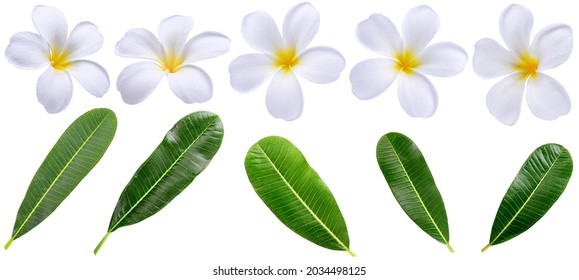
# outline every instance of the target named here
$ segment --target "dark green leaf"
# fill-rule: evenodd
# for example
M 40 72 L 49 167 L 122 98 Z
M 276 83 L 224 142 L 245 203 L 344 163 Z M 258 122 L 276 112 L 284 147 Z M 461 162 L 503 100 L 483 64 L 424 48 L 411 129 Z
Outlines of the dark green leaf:
M 101 108 L 92 110 L 84 114 L 74 121 L 65 131 L 56 143 L 39 168 L 31 182 L 17 214 L 12 236 L 5 246 L 7 250 L 13 241 L 23 235 L 38 225 L 53 212 L 100 160 L 109 146 L 116 132 L 117 122 L 114 112 L 108 109 Z
M 491 246 L 502 243 L 511 239 L 526 231 L 542 218 L 564 191 L 572 173 L 573 165 L 571 155 L 563 146 L 556 144 L 546 144 L 536 149 L 529 157 L 523 165 L 503 198 L 496 215 L 492 228 L 489 244 L 482 249 L 483 252 Z
M 377 159 L 381 170 L 394 196 L 402 208 L 406 213 L 422 230 L 441 243 L 446 244 L 449 250 L 453 253 L 453 250 L 449 243 L 449 230 L 447 216 L 444 203 L 423 155 L 413 141 L 404 135 L 399 133 L 388 133 L 381 138 L 377 145 Z
M 333 195 L 330 190 L 315 171 L 311 168 L 301 152 L 287 139 L 274 136 L 270 136 L 259 141 L 249 149 L 245 159 L 245 166 L 248 177 L 255 191 L 262 200 L 277 217 L 283 223 L 293 231 L 308 240 L 318 245 L 329 249 L 345 251 L 353 255 L 349 248 L 349 238 L 345 221 Z
M 121 227 L 137 223 L 153 215 L 164 207 L 187 187 L 208 165 L 219 149 L 222 142 L 224 131 L 220 118 L 215 114 L 208 112 L 195 112 L 183 118 L 167 133 L 162 141 L 145 162 L 138 169 L 121 194 L 113 213 L 107 233 L 95 249 L 93 253 L 97 253 L 110 234 Z

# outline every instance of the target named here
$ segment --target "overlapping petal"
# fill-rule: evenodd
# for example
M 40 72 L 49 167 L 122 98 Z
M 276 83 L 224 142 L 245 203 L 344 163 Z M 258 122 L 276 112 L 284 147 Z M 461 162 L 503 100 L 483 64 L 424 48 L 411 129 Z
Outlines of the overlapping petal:
M 146 61 L 142 61 L 130 65 L 123 69 L 119 75 L 116 84 L 118 90 L 120 91 L 123 101 L 128 104 L 137 104 L 145 100 L 154 90 L 158 85 L 164 75 L 163 69 L 156 63 Z
M 514 72 L 513 66 L 517 58 L 510 52 L 501 46 L 499 43 L 492 39 L 485 38 L 478 41 L 475 46 L 475 51 L 473 57 L 473 67 L 476 74 L 484 78 L 493 78 L 506 75 L 510 73 Z
M 193 27 L 193 20 L 191 17 L 176 15 L 175 16 L 171 16 L 162 20 L 159 26 L 158 30 L 159 40 L 163 45 L 166 51 L 170 53 L 175 52 L 181 52 L 181 50 L 185 44 L 187 38 Z
M 247 54 L 238 57 L 232 61 L 229 67 L 231 85 L 235 90 L 243 93 L 251 91 L 257 88 L 265 81 L 272 76 L 276 69 L 273 66 L 273 61 L 271 57 L 265 54 Z
M 189 104 L 197 102 L 205 102 L 211 99 L 213 87 L 212 82 L 208 74 L 198 67 L 191 65 L 186 65 L 176 72 L 167 74 L 169 86 L 175 95 L 184 102 Z
M 141 28 L 136 28 L 128 31 L 125 35 L 116 45 L 115 51 L 117 55 L 126 57 L 137 58 L 142 58 L 156 61 L 160 58 L 165 58 L 165 51 L 161 43 L 155 35 L 148 30 Z
M 329 83 L 337 80 L 345 67 L 345 58 L 336 50 L 329 47 L 314 47 L 308 49 L 301 54 L 299 58 L 300 60 L 298 64 L 292 69 L 298 74 L 311 82 L 322 84 Z
M 522 54 L 529 49 L 530 43 L 530 35 L 533 25 L 533 15 L 529 9 L 521 5 L 513 4 L 506 8 L 502 13 L 500 18 L 499 27 L 501 35 L 508 48 L 515 53 L 519 55 Z
M 297 119 L 301 115 L 303 108 L 303 104 L 304 102 L 301 87 L 295 75 L 291 72 L 287 73 L 283 71 L 277 71 L 273 77 L 266 93 L 266 106 L 270 114 L 275 117 L 289 121 Z
M 68 70 L 69 74 L 73 76 L 87 91 L 96 97 L 102 97 L 108 91 L 110 86 L 110 82 L 109 77 L 106 70 L 100 65 L 94 62 L 86 60 L 78 60 L 71 63 Z
M 97 26 L 92 23 L 88 22 L 81 22 L 72 30 L 66 44 L 65 48 L 69 54 L 69 59 L 72 60 L 88 56 L 95 53 L 102 47 L 103 43 L 103 36 L 99 30 Z
M 563 24 L 553 24 L 543 28 L 536 34 L 531 46 L 530 52 L 540 58 L 539 70 L 548 70 L 557 67 L 567 60 L 569 57 L 573 48 L 573 39 L 571 27 Z
M 214 32 L 203 32 L 193 37 L 186 43 L 184 47 L 183 54 L 185 57 L 185 63 L 192 63 L 206 59 L 215 57 L 223 54 L 229 51 L 230 45 L 231 40 L 227 37 L 220 33 Z
M 356 29 L 356 35 L 358 39 L 364 46 L 377 53 L 385 56 L 392 57 L 402 49 L 402 39 L 395 25 L 386 17 L 380 14 L 372 14 L 369 18 L 359 23 Z
M 36 87 L 38 101 L 42 104 L 48 113 L 57 113 L 65 109 L 69 105 L 72 95 L 72 82 L 68 73 L 63 71 L 58 71 L 51 67 L 48 67 L 42 75 L 38 79 Z
M 525 87 L 525 81 L 521 80 L 518 73 L 514 73 L 504 78 L 493 86 L 488 92 L 486 100 L 487 107 L 490 113 L 498 120 L 504 124 L 509 125 L 513 125 L 519 118 L 521 109 L 523 94 Z
M 305 2 L 295 6 L 287 12 L 283 26 L 282 37 L 286 46 L 294 47 L 296 49 L 296 53 L 301 53 L 309 44 L 319 29 L 320 19 L 319 12 L 309 3 Z
M 402 26 L 402 38 L 403 38 L 405 47 L 412 50 L 417 53 L 421 52 L 428 44 L 436 34 L 440 26 L 440 18 L 430 7 L 423 5 L 411 9 L 405 17 Z
M 427 47 L 422 53 L 420 59 L 421 64 L 419 68 L 421 73 L 434 76 L 445 77 L 453 76 L 463 71 L 467 61 L 468 57 L 467 53 L 459 46 L 453 43 L 447 42 L 440 42 Z
M 532 113 L 539 118 L 546 120 L 554 120 L 569 113 L 571 108 L 571 102 L 568 93 L 562 85 L 550 76 L 539 73 L 535 79 L 528 79 L 526 93 L 527 103 Z
M 352 92 L 360 99 L 364 100 L 373 98 L 379 95 L 387 89 L 393 82 L 398 75 L 398 72 L 393 70 L 397 62 L 390 59 L 381 58 L 379 59 L 371 59 L 360 62 L 353 68 L 350 74 L 350 81 L 352 85 Z
M 9 45 L 5 51 L 5 55 L 8 61 L 15 66 L 22 69 L 37 69 L 49 64 L 47 55 L 50 51 L 48 43 L 40 35 L 29 32 L 20 32 L 15 34 L 11 37 Z
M 279 49 L 283 49 L 283 40 L 275 22 L 272 17 L 268 13 L 261 11 L 257 11 L 246 16 L 243 18 L 241 33 L 248 44 L 253 48 L 261 52 L 272 54 Z
M 52 7 L 39 5 L 34 7 L 32 14 L 32 20 L 39 34 L 55 49 L 60 50 L 65 47 L 68 31 L 68 24 L 64 15 L 59 9 Z
M 438 103 L 438 96 L 436 90 L 428 78 L 421 74 L 415 72 L 410 75 L 404 74 L 399 75 L 398 94 L 399 101 L 401 106 L 408 115 L 415 117 L 427 118 L 432 116 L 436 111 Z

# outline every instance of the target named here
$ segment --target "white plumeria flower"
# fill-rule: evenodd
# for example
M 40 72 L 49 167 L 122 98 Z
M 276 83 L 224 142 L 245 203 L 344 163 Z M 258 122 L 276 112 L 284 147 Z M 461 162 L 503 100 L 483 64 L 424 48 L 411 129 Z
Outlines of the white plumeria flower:
M 230 38 L 216 32 L 204 32 L 186 40 L 193 27 L 193 19 L 190 17 L 175 15 L 162 20 L 158 29 L 158 39 L 151 31 L 141 28 L 130 29 L 116 45 L 116 54 L 125 57 L 148 59 L 150 61 L 143 61 L 132 64 L 123 69 L 119 75 L 116 85 L 121 94 L 123 101 L 128 104 L 136 104 L 145 100 L 155 89 L 166 74 L 169 86 L 175 95 L 185 103 L 205 102 L 212 98 L 213 88 L 211 79 L 206 72 L 191 63 L 221 55 L 230 50 Z
M 28 32 L 20 32 L 13 35 L 5 52 L 6 59 L 16 67 L 23 69 L 39 69 L 48 65 L 47 69 L 38 79 L 36 87 L 38 101 L 43 104 L 47 113 L 56 113 L 65 109 L 69 104 L 72 97 L 72 85 L 71 74 L 88 92 L 97 97 L 101 97 L 108 91 L 110 84 L 109 78 L 105 69 L 97 63 L 86 60 L 80 60 L 80 58 L 93 54 L 101 48 L 103 43 L 103 36 L 95 25 L 89 22 L 81 22 L 68 34 L 68 23 L 63 13 L 54 7 L 36 6 L 32 12 L 32 20 L 39 34 Z
M 318 11 L 309 3 L 301 3 L 289 10 L 284 19 L 282 34 L 281 35 L 272 17 L 267 12 L 259 11 L 246 15 L 242 22 L 242 34 L 248 44 L 262 53 L 253 53 L 240 56 L 233 60 L 229 67 L 231 86 L 239 92 L 248 92 L 254 90 L 269 78 L 273 76 L 266 94 L 266 107 L 272 116 L 288 120 L 294 120 L 301 115 L 303 108 L 303 95 L 296 74 L 313 83 L 325 84 L 337 80 L 345 65 L 345 58 L 336 50 L 329 47 L 317 47 L 307 48 L 318 30 L 320 20 Z
M 534 115 L 545 120 L 554 120 L 561 116 L 566 115 L 571 109 L 570 99 L 565 89 L 556 80 L 541 71 L 554 68 L 567 60 L 571 53 L 573 45 L 572 30 L 568 25 L 560 24 L 549 25 L 541 29 L 536 35 L 531 44 L 530 35 L 533 24 L 533 15 L 526 7 L 518 5 L 511 5 L 502 12 L 500 19 L 500 32 L 508 50 L 492 39 L 485 38 L 476 43 L 473 59 L 473 66 L 477 75 L 484 78 L 493 78 L 508 75 L 490 89 L 487 95 L 487 106 L 491 114 L 504 124 L 513 125 L 518 120 L 521 109 L 523 94 L 526 90 L 527 104 Z
M 358 39 L 364 46 L 377 53 L 388 57 L 365 60 L 359 63 L 352 69 L 350 76 L 352 91 L 359 99 L 371 99 L 386 91 L 398 76 L 398 98 L 402 107 L 409 116 L 426 118 L 433 115 L 437 109 L 438 99 L 437 93 L 433 85 L 425 75 L 444 77 L 452 76 L 462 72 L 467 61 L 467 53 L 455 43 L 443 42 L 427 46 L 438 30 L 440 23 L 439 17 L 429 6 L 419 6 L 410 10 L 403 20 L 401 37 L 393 23 L 385 16 L 378 14 L 373 14 L 357 26 L 356 33 Z

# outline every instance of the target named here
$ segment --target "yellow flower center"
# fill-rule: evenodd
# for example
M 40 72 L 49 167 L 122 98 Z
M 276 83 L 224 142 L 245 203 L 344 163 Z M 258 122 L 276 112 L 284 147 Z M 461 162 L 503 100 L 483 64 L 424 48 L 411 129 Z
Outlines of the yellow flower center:
M 521 73 L 520 79 L 525 80 L 530 77 L 534 78 L 537 76 L 537 72 L 539 64 L 539 62 L 538 58 L 531 55 L 527 53 L 524 54 L 519 56 L 519 61 L 513 65 L 514 70 Z
M 414 54 L 411 50 L 405 49 L 404 51 L 400 53 L 396 53 L 394 57 L 397 63 L 394 65 L 396 71 L 401 71 L 406 73 L 407 74 L 411 74 L 414 70 L 420 63 L 418 57 L 414 55 Z
M 173 52 L 167 52 L 166 57 L 163 59 L 159 59 L 159 61 L 164 71 L 166 71 L 170 73 L 174 73 L 178 71 L 183 64 L 184 62 L 184 58 L 182 55 L 178 55 Z
M 50 49 L 50 53 L 48 59 L 51 65 L 55 70 L 60 71 L 64 71 L 70 64 L 68 51 L 64 50 L 61 51 L 57 48 L 53 47 Z
M 299 62 L 299 58 L 296 54 L 294 48 L 288 48 L 286 49 L 277 51 L 275 54 L 276 60 L 274 65 L 276 69 L 277 69 L 281 68 L 284 72 L 288 73 L 291 72 L 292 68 L 296 66 Z

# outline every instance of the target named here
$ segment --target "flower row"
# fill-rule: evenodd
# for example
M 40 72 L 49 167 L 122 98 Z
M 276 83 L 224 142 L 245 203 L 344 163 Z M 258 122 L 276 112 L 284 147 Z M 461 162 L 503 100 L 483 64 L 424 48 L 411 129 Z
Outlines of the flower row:
M 361 99 L 371 99 L 385 92 L 398 78 L 398 97 L 401 106 L 409 116 L 428 118 L 436 112 L 438 101 L 437 91 L 427 76 L 450 77 L 462 72 L 469 58 L 464 49 L 455 43 L 447 42 L 430 43 L 440 27 L 440 17 L 429 6 L 419 6 L 410 10 L 404 19 L 400 32 L 386 16 L 374 13 L 357 25 L 356 35 L 360 43 L 381 56 L 359 62 L 351 70 L 349 77 L 354 95 Z M 500 32 L 506 48 L 493 39 L 485 38 L 476 43 L 472 60 L 475 73 L 482 78 L 505 77 L 491 87 L 487 95 L 487 106 L 491 114 L 504 124 L 511 125 L 518 121 L 524 92 L 531 112 L 540 119 L 553 120 L 570 112 L 571 106 L 569 95 L 562 85 L 542 71 L 557 67 L 568 59 L 572 51 L 573 41 L 571 26 L 563 24 L 553 24 L 539 30 L 531 42 L 533 15 L 525 6 L 510 5 L 500 15 Z M 260 10 L 243 17 L 241 32 L 246 42 L 258 52 L 239 56 L 229 64 L 230 84 L 238 92 L 252 92 L 270 79 L 266 95 L 266 106 L 272 116 L 292 121 L 302 114 L 304 99 L 298 77 L 319 84 L 331 83 L 339 78 L 345 67 L 345 59 L 338 50 L 325 46 L 308 47 L 319 29 L 320 19 L 318 11 L 308 2 L 296 5 L 287 12 L 280 31 L 271 15 Z M 143 28 L 130 29 L 116 45 L 116 54 L 125 57 L 146 59 L 123 68 L 115 82 L 125 104 L 136 104 L 145 100 L 155 89 L 165 75 L 172 92 L 185 103 L 205 102 L 212 98 L 213 86 L 210 76 L 202 69 L 194 65 L 198 61 L 222 55 L 230 50 L 230 39 L 219 32 L 202 32 L 188 39 L 193 26 L 192 17 L 175 15 L 161 21 L 157 35 Z M 32 19 L 38 33 L 20 32 L 13 35 L 5 52 L 6 59 L 17 67 L 24 69 L 36 69 L 48 66 L 46 71 L 39 77 L 36 88 L 39 101 L 50 114 L 60 112 L 68 106 L 72 95 L 72 75 L 88 92 L 100 98 L 109 90 L 110 80 L 107 71 L 99 64 L 82 58 L 97 52 L 103 46 L 103 37 L 95 24 L 81 21 L 70 33 L 64 13 L 54 7 L 36 6 L 32 13 Z

